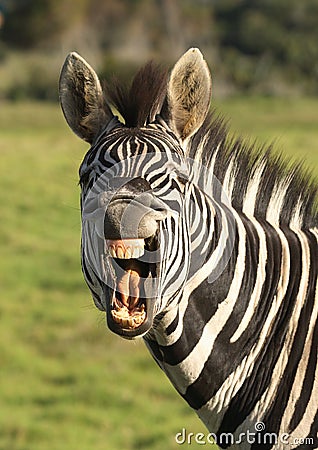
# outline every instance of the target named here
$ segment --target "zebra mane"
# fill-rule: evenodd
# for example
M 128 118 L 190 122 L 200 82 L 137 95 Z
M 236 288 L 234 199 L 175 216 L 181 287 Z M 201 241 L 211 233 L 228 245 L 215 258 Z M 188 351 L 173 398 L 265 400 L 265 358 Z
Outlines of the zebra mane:
M 188 141 L 186 152 L 190 158 L 198 161 L 213 172 L 214 176 L 221 182 L 234 208 L 239 211 L 248 212 L 257 218 L 271 221 L 277 224 L 305 228 L 318 226 L 317 198 L 318 186 L 308 171 L 304 169 L 302 163 L 295 163 L 289 164 L 282 156 L 272 151 L 272 146 L 258 146 L 247 142 L 241 138 L 231 137 L 225 120 L 214 111 L 207 118 L 202 126 Z M 142 127 L 153 121 L 156 115 L 165 110 L 165 100 L 167 92 L 168 71 L 150 61 L 138 71 L 129 87 L 121 83 L 116 79 L 104 86 L 104 91 L 107 102 L 115 108 L 123 118 L 127 127 Z M 253 202 L 252 209 L 247 206 Z
M 153 121 L 156 115 L 160 112 L 166 96 L 167 89 L 168 71 L 157 65 L 152 62 L 149 62 L 137 72 L 132 82 L 130 87 L 124 85 L 114 78 L 109 85 L 105 84 L 104 89 L 106 100 L 120 113 L 124 120 L 127 127 L 141 127 Z
M 225 120 L 214 111 L 207 118 L 202 126 L 190 140 L 187 146 L 187 154 L 191 158 L 199 161 L 210 170 L 221 183 L 236 210 L 245 212 L 249 210 L 248 203 L 253 204 L 252 215 L 257 218 L 267 220 L 279 225 L 293 226 L 306 229 L 318 226 L 318 217 L 317 202 L 318 186 L 309 171 L 305 170 L 302 163 L 288 163 L 281 154 L 273 153 L 272 145 L 262 146 L 247 142 L 241 138 L 237 138 L 230 136 Z

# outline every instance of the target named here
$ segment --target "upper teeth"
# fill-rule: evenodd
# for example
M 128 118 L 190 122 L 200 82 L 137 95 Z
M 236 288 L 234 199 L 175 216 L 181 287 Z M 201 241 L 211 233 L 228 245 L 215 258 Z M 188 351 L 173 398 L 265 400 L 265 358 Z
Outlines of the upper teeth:
M 125 239 L 123 240 L 106 240 L 106 244 L 110 255 L 115 258 L 124 259 L 137 258 L 141 257 L 144 253 L 144 239 Z

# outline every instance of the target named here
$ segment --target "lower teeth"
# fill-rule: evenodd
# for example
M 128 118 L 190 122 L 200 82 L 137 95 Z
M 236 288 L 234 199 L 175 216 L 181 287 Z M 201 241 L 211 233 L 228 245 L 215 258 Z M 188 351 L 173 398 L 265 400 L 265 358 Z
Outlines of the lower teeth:
M 141 325 L 144 321 L 146 317 L 145 306 L 143 303 L 141 306 L 130 311 L 126 306 L 119 306 L 117 299 L 115 302 L 115 308 L 111 312 L 113 320 L 117 323 L 124 327 L 135 328 Z
M 112 315 L 113 319 L 115 322 L 120 324 L 125 327 L 134 328 L 138 327 L 144 321 L 146 317 L 146 313 L 144 311 L 142 312 L 138 312 L 131 316 L 127 310 L 123 312 L 123 307 L 122 310 L 116 311 L 117 310 L 112 310 Z

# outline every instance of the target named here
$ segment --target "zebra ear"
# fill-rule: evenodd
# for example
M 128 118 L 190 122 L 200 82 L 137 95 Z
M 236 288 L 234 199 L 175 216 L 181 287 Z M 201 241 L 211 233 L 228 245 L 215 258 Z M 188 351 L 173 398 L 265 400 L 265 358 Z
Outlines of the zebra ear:
M 71 129 L 81 138 L 91 143 L 102 128 L 112 119 L 113 115 L 108 105 L 106 104 L 100 82 L 96 73 L 84 59 L 76 53 L 72 52 L 67 57 L 62 68 L 59 83 L 59 93 L 61 106 L 67 122 Z
M 172 70 L 168 86 L 168 95 L 167 99 L 170 117 L 170 121 L 173 129 L 182 140 L 190 136 L 197 131 L 204 121 L 208 113 L 211 99 L 212 83 L 210 72 L 201 52 L 196 48 L 191 48 L 179 59 Z

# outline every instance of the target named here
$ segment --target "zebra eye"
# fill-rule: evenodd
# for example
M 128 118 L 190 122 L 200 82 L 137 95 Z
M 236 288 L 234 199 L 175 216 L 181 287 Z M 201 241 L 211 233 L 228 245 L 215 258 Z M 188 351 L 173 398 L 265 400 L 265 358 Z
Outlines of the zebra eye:
M 170 176 L 176 183 L 183 186 L 189 181 L 187 175 L 181 172 L 175 171 L 171 173 Z
M 183 176 L 179 176 L 178 174 L 177 179 L 180 184 L 181 184 L 185 185 L 188 181 L 188 179 Z

